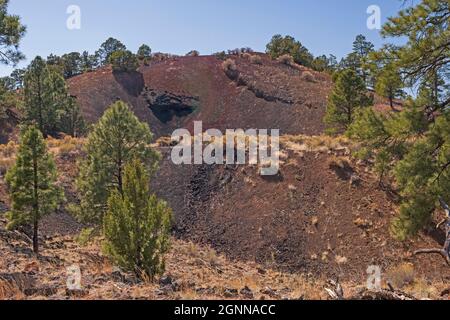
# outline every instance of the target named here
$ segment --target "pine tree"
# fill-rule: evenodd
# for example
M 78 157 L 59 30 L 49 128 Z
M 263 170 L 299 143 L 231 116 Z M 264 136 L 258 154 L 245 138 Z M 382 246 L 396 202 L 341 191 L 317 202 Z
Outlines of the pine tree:
M 369 41 L 367 41 L 366 37 L 360 34 L 358 35 L 353 43 L 353 52 L 356 56 L 358 61 L 358 65 L 356 68 L 356 70 L 366 84 L 366 86 L 370 86 L 369 75 L 369 71 L 367 65 L 369 58 L 370 53 L 374 51 L 374 44 Z
M 439 207 L 439 197 L 445 202 L 450 202 L 450 195 L 448 191 L 450 187 L 450 96 L 448 92 L 450 55 L 449 34 L 450 3 L 446 0 L 424 0 L 416 5 L 402 10 L 397 17 L 390 18 L 388 23 L 383 27 L 383 36 L 404 37 L 408 40 L 404 46 L 387 45 L 373 55 L 377 65 L 386 66 L 390 64 L 406 85 L 412 87 L 420 83 L 419 95 L 414 99 L 410 98 L 405 101 L 400 112 L 383 115 L 373 112 L 359 115 L 349 131 L 354 138 L 363 143 L 364 148 L 377 158 L 379 154 L 383 154 L 383 162 L 389 164 L 389 174 L 394 180 L 401 201 L 400 212 L 392 225 L 392 233 L 401 240 L 416 234 L 423 227 L 431 221 L 435 209 Z
M 58 110 L 58 125 L 60 130 L 69 135 L 73 137 L 79 137 L 86 133 L 87 127 L 81 112 L 80 107 L 75 97 L 67 97 L 67 101 L 63 106 L 63 108 Z
M 388 64 L 377 74 L 376 81 L 375 90 L 377 94 L 388 99 L 390 104 L 390 108 L 394 110 L 394 99 L 403 97 L 404 93 L 402 89 L 404 88 L 403 82 L 397 70 L 392 64 Z
M 4 118 L 8 118 L 8 114 L 7 111 L 12 108 L 16 109 L 21 107 L 21 100 L 19 96 L 15 91 L 14 86 L 11 82 L 11 78 L 7 77 L 0 79 L 0 119 Z
M 87 158 L 80 163 L 80 174 L 76 182 L 81 198 L 80 207 L 74 212 L 81 221 L 100 224 L 107 205 L 107 200 L 111 192 L 117 190 L 121 195 L 123 191 L 123 170 L 126 163 L 135 158 L 140 159 L 147 167 L 149 173 L 153 173 L 157 168 L 159 156 L 150 146 L 153 137 L 147 124 L 140 122 L 124 102 L 118 101 L 109 108 L 94 127 L 89 135 L 85 147 Z
M 8 227 L 13 228 L 20 225 L 33 225 L 33 250 L 37 255 L 39 252 L 38 236 L 39 220 L 45 215 L 55 211 L 59 203 L 63 198 L 62 190 L 57 186 L 57 173 L 55 164 L 52 157 L 48 152 L 45 142 L 41 133 L 35 126 L 30 126 L 22 131 L 16 162 L 11 169 L 7 172 L 6 179 L 9 189 L 12 205 L 11 211 L 7 215 L 9 222 Z
M 134 160 L 125 166 L 123 184 L 123 191 L 122 195 L 118 190 L 113 191 L 108 201 L 108 208 L 104 218 L 105 251 L 119 266 L 141 277 L 152 277 L 163 273 L 165 268 L 164 254 L 168 251 L 172 212 L 165 202 L 158 200 L 155 195 L 150 195 L 149 186 L 149 176 L 144 166 L 140 160 Z
M 373 103 L 373 99 L 367 95 L 366 87 L 363 81 L 353 70 L 348 69 L 338 73 L 336 76 L 336 81 L 335 86 L 329 98 L 325 117 L 324 121 L 327 126 L 327 131 L 332 134 L 345 132 L 353 121 L 354 115 L 358 109 L 368 107 Z
M 140 46 L 137 52 L 137 57 L 141 60 L 147 59 L 151 58 L 151 55 L 152 51 L 150 47 L 148 45 L 144 44 Z
M 57 67 L 49 65 L 42 58 L 38 56 L 31 63 L 25 75 L 24 84 L 24 103 L 23 107 L 26 120 L 37 124 L 40 131 L 46 136 L 56 131 L 61 130 L 61 126 L 58 122 L 58 114 L 65 110 L 69 102 L 69 96 L 64 78 Z
M 293 37 L 289 36 L 282 37 L 282 36 L 278 34 L 273 36 L 271 40 L 266 47 L 266 52 L 272 59 L 276 59 L 284 55 L 290 55 L 294 59 L 295 63 L 309 67 L 311 66 L 314 58 L 307 48 L 303 46 L 300 42 L 295 40 Z
M 20 41 L 26 33 L 26 27 L 22 25 L 20 21 L 20 17 L 13 15 L 9 15 L 7 11 L 9 0 L 0 0 L 0 63 L 8 65 L 11 64 L 15 66 L 17 63 L 25 58 L 24 56 L 18 49 Z
M 109 63 L 110 56 L 115 52 L 118 51 L 123 51 L 127 50 L 126 46 L 121 42 L 118 40 L 111 37 L 110 37 L 101 45 L 99 49 L 95 54 L 97 60 L 100 65 L 103 66 Z
M 131 52 L 127 50 L 120 50 L 114 52 L 110 55 L 109 62 L 112 66 L 113 71 L 116 72 L 131 72 L 135 71 L 139 67 L 139 63 L 137 57 Z

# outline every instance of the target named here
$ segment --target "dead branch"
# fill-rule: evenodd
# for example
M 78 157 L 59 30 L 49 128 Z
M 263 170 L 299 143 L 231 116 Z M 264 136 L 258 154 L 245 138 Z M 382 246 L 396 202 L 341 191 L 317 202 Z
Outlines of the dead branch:
M 444 245 L 442 249 L 438 248 L 428 249 L 424 249 L 416 250 L 413 255 L 426 254 L 440 254 L 444 259 L 449 266 L 450 266 L 450 207 L 446 204 L 442 198 L 438 200 L 440 201 L 440 203 L 446 214 L 446 219 L 442 222 L 438 224 L 437 228 L 441 228 L 439 227 L 443 224 L 445 224 L 445 229 L 446 239 Z

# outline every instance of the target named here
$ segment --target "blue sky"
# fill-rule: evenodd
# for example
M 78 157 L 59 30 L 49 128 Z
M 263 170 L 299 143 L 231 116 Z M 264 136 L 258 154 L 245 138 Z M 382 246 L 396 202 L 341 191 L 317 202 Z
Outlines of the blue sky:
M 20 16 L 29 30 L 20 47 L 28 59 L 18 66 L 23 67 L 38 54 L 45 57 L 52 53 L 60 55 L 67 52 L 88 50 L 93 53 L 105 39 L 111 36 L 120 39 L 130 50 L 134 51 L 143 43 L 149 44 L 154 51 L 184 54 L 193 49 L 199 50 L 203 55 L 238 47 L 250 47 L 258 51 L 264 51 L 266 44 L 274 34 L 289 34 L 302 42 L 315 55 L 332 53 L 339 57 L 346 55 L 351 49 L 353 40 L 357 34 L 363 34 L 378 47 L 384 42 L 377 30 L 370 30 L 365 26 L 368 15 L 366 11 L 369 5 L 378 5 L 381 9 L 382 21 L 396 14 L 402 6 L 402 1 L 397 0 L 228 0 L 37 0 L 10 0 L 9 12 Z M 68 5 L 78 5 L 81 10 L 81 30 L 70 30 L 65 26 L 68 16 L 66 12 Z M 0 75 L 9 74 L 12 68 L 0 67 Z

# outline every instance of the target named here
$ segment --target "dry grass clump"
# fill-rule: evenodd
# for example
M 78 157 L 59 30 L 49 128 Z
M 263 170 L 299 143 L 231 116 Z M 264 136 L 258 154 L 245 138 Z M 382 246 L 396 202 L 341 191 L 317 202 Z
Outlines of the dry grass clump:
M 237 71 L 237 67 L 235 61 L 232 59 L 227 59 L 222 63 L 222 67 L 225 72 L 233 72 Z
M 349 155 L 350 153 L 351 142 L 347 138 L 343 137 L 333 137 L 324 135 L 318 136 L 311 136 L 299 135 L 295 136 L 288 135 L 280 137 L 280 142 L 282 146 L 286 148 L 295 152 L 330 152 L 335 153 L 341 155 Z
M 250 58 L 250 62 L 253 64 L 261 65 L 262 63 L 262 58 L 258 55 L 252 55 Z
M 15 161 L 15 156 L 18 146 L 15 142 L 11 141 L 7 144 L 0 145 L 0 175 L 3 175 L 14 165 Z
M 195 50 L 193 50 L 189 52 L 185 55 L 187 56 L 196 57 L 200 56 L 200 55 L 199 51 Z
M 175 146 L 179 143 L 175 141 L 173 141 L 171 137 L 165 136 L 166 137 L 161 137 L 155 142 L 155 146 L 160 147 L 170 147 Z
M 15 159 L 13 158 L 0 158 L 0 175 L 5 175 L 8 170 L 14 165 L 15 161 Z
M 330 158 L 329 161 L 329 167 L 332 168 L 339 168 L 344 169 L 350 167 L 350 164 L 348 159 L 343 157 L 337 157 L 335 156 Z
M 312 83 L 316 82 L 316 80 L 314 76 L 311 72 L 307 71 L 306 71 L 302 73 L 301 78 L 303 80 L 308 82 L 312 82 Z
M 252 55 L 249 53 L 246 52 L 242 54 L 242 58 L 247 59 L 245 60 L 250 60 L 250 59 Z
M 291 55 L 285 54 L 286 55 L 281 55 L 281 56 L 277 58 L 277 61 L 282 64 L 290 66 L 296 65 L 295 64 L 293 57 Z
M 7 143 L 9 144 L 1 144 L 0 147 L 0 157 L 7 158 L 13 157 L 14 156 L 18 146 L 17 145 L 14 141 L 11 141 Z
M 19 288 L 8 281 L 0 279 L 0 301 L 3 300 L 18 300 L 23 299 L 23 295 Z
M 48 138 L 47 143 L 48 147 L 52 153 L 59 155 L 67 155 L 73 152 L 80 151 L 83 145 L 83 140 L 78 138 L 76 138 L 69 136 L 65 136 L 61 139 Z
M 232 80 L 238 80 L 239 78 L 239 73 L 237 69 L 236 62 L 232 59 L 227 59 L 222 63 L 222 67 L 226 75 Z
M 386 276 L 389 282 L 396 288 L 402 289 L 406 286 L 411 285 L 415 282 L 415 273 L 413 265 L 408 263 L 404 263 L 400 265 L 393 268 L 387 272 Z

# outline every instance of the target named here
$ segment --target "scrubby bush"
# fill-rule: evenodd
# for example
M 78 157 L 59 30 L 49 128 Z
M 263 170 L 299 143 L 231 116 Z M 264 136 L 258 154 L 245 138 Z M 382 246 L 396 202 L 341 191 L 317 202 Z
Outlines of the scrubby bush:
M 114 72 L 129 72 L 136 71 L 139 65 L 137 57 L 131 51 L 125 50 L 119 50 L 121 51 L 116 51 L 112 53 L 109 59 L 109 62 L 112 66 Z
M 261 65 L 262 63 L 262 58 L 258 55 L 252 55 L 250 58 L 250 62 L 253 64 Z
M 306 71 L 302 73 L 301 78 L 302 79 L 308 82 L 315 82 L 316 80 L 314 76 L 311 72 L 307 71 Z
M 196 57 L 200 56 L 200 55 L 199 51 L 195 50 L 193 50 L 189 52 L 185 55 L 187 56 Z
M 218 52 L 214 54 L 215 57 L 220 60 L 225 60 L 227 55 L 225 51 L 220 51 L 222 52 Z
M 279 56 L 277 59 L 278 62 L 289 66 L 293 66 L 295 64 L 294 59 L 291 55 L 287 54 L 286 54 Z
M 9 141 L 8 144 L 4 144 L 0 145 L 0 156 L 8 158 L 13 156 L 15 153 L 17 149 L 17 146 L 15 142 L 13 141 Z
M 224 61 L 222 65 L 224 71 L 236 71 L 237 69 L 237 67 L 235 61 L 232 59 L 228 59 Z
M 232 59 L 228 59 L 223 62 L 222 67 L 224 71 L 230 79 L 237 79 L 238 75 L 239 75 L 237 69 L 236 62 Z

